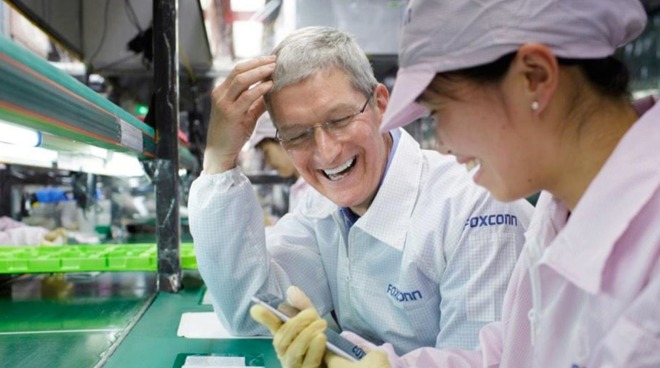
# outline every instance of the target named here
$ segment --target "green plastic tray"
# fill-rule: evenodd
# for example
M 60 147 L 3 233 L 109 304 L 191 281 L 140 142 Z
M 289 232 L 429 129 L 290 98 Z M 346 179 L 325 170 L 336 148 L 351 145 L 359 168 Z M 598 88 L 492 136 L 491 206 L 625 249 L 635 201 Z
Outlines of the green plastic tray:
M 77 272 L 100 271 L 157 271 L 157 249 L 155 244 L 122 244 L 120 245 L 81 245 L 59 246 L 4 246 L 0 247 L 0 274 L 28 273 Z M 192 243 L 183 243 L 180 248 L 181 268 L 191 270 L 197 269 L 197 264 Z

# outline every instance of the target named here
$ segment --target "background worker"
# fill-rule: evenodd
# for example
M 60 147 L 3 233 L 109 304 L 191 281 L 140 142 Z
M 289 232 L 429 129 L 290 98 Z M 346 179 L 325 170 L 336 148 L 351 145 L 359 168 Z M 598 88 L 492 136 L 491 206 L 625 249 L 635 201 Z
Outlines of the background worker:
M 253 133 L 248 142 L 249 146 L 259 150 L 263 153 L 264 159 L 267 165 L 276 170 L 279 176 L 285 178 L 295 177 L 296 181 L 289 187 L 289 201 L 288 205 L 289 211 L 292 211 L 309 190 L 314 190 L 300 175 L 287 154 L 285 149 L 280 145 L 276 138 L 276 129 L 272 122 L 268 113 L 266 112 L 259 117 Z

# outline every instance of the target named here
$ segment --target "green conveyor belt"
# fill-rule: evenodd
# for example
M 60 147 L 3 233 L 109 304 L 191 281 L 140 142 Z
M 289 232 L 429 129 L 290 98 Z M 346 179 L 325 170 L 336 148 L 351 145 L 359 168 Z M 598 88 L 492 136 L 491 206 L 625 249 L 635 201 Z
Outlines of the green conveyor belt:
M 130 329 L 131 324 L 136 321 L 151 303 L 156 289 L 156 274 L 152 272 L 111 272 L 105 273 L 89 273 L 24 275 L 1 287 L 0 301 L 0 368 L 68 368 L 72 367 L 89 368 L 95 367 Z
M 246 358 L 246 366 L 259 366 L 267 368 L 281 368 L 272 344 L 272 339 L 257 338 L 253 339 L 232 338 L 226 339 L 186 338 L 178 336 L 177 331 L 182 314 L 190 312 L 208 312 L 213 311 L 211 305 L 200 305 L 205 288 L 196 289 L 187 284 L 184 278 L 184 288 L 176 294 L 164 293 L 158 293 L 153 303 L 139 321 L 104 364 L 104 368 L 142 367 L 147 368 L 180 368 L 185 361 L 186 357 L 191 355 L 210 356 L 237 356 Z

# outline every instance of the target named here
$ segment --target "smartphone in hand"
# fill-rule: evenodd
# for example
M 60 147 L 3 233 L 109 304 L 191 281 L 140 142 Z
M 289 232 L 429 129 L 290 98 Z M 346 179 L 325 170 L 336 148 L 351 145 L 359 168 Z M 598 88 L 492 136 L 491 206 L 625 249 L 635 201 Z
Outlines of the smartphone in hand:
M 334 353 L 342 357 L 351 361 L 358 361 L 366 354 L 363 349 L 344 338 L 332 329 L 326 329 L 325 333 L 327 338 L 326 347 Z M 289 319 L 297 314 L 298 310 L 293 307 L 277 296 L 270 294 L 259 294 L 251 298 L 252 301 L 263 306 L 272 312 L 284 322 L 288 321 Z

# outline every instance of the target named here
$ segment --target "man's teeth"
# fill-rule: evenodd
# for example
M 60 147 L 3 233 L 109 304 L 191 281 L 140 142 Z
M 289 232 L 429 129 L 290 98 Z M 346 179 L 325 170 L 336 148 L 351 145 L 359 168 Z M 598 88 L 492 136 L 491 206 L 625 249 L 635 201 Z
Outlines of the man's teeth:
M 347 161 L 343 164 L 336 168 L 332 169 L 328 169 L 324 170 L 324 173 L 329 176 L 338 174 L 339 173 L 345 170 L 350 167 L 353 163 L 355 158 L 353 157 Z
M 471 172 L 481 164 L 480 160 L 475 158 L 465 163 L 466 168 L 468 172 Z

